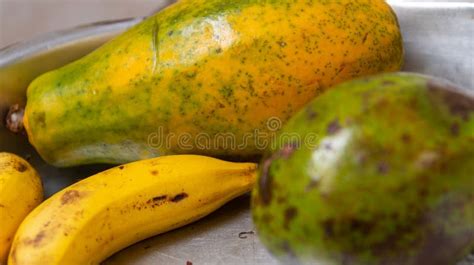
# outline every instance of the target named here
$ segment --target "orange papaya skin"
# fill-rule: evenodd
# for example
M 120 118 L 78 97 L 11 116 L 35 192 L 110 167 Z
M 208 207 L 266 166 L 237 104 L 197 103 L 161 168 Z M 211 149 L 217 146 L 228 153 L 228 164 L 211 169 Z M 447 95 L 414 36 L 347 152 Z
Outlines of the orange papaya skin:
M 261 145 L 273 135 L 266 122 L 274 116 L 283 123 L 309 101 L 329 87 L 346 80 L 382 72 L 398 71 L 401 67 L 403 59 L 402 40 L 396 16 L 384 0 L 370 0 L 312 1 L 300 0 L 262 1 L 182 0 L 144 21 L 85 57 L 64 67 L 42 75 L 29 85 L 24 122 L 30 141 L 47 162 L 60 167 L 97 163 L 123 163 L 168 154 L 189 153 L 216 156 L 250 156 L 260 154 L 264 149 Z M 222 133 L 232 136 L 232 143 L 218 140 Z M 257 130 L 260 136 L 259 143 L 253 135 Z

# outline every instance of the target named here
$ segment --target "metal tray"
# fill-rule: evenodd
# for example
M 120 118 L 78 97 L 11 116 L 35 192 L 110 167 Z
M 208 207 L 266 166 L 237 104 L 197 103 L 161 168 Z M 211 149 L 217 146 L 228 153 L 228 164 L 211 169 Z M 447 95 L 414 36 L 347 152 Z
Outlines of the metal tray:
M 244 196 L 232 202 L 216 212 L 196 223 L 175 231 L 149 239 L 134 245 L 116 254 L 107 260 L 104 264 L 185 264 L 189 261 L 195 264 L 278 264 L 263 247 L 254 233 L 239 237 L 240 232 L 254 231 L 249 212 L 249 198 Z M 465 88 L 474 90 L 474 1 L 443 2 L 439 1 L 395 1 L 389 1 L 394 8 L 399 17 L 404 37 L 406 50 L 406 64 L 404 70 L 444 77 Z M 64 31 L 48 34 L 33 40 L 13 45 L 0 50 L 0 117 L 4 117 L 7 107 L 14 103 L 21 103 L 25 101 L 25 90 L 29 82 L 39 74 L 62 65 L 84 55 L 119 33 L 142 20 L 141 18 L 118 21 L 96 23 Z M 12 152 L 29 159 L 42 175 L 47 196 L 72 183 L 107 167 L 107 166 L 82 167 L 67 169 L 57 169 L 45 164 L 27 142 L 25 137 L 14 135 L 8 132 L 2 125 L 0 127 L 0 150 Z M 472 254 L 458 265 L 474 264 L 474 256 Z M 163 5 L 174 1 L 159 1 Z

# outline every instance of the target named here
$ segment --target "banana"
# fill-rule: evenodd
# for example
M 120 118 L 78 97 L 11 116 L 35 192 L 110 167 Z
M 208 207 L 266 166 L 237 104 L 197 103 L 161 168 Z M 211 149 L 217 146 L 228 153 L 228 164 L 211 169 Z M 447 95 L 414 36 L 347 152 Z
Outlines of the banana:
M 0 264 L 6 264 L 9 250 L 16 231 L 20 224 L 31 210 L 41 203 L 43 199 L 43 190 L 40 178 L 36 171 L 30 166 L 28 162 L 13 154 L 0 152 Z
M 232 199 L 250 191 L 255 181 L 257 165 L 250 163 L 233 163 L 201 156 L 182 155 L 163 157 L 141 161 L 113 168 L 83 180 L 55 194 L 32 212 L 21 225 L 15 237 L 9 257 L 9 264 L 47 265 L 64 264 L 98 264 L 114 253 L 138 241 L 186 225 L 207 215 Z

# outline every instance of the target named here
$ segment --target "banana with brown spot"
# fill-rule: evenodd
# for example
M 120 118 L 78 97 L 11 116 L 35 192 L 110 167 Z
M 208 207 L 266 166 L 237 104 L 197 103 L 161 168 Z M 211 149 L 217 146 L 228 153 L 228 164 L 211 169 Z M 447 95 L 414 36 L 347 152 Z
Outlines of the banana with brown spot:
M 7 259 L 9 250 L 15 233 L 20 224 L 23 220 L 33 208 L 40 204 L 43 199 L 43 191 L 40 177 L 27 161 L 13 154 L 0 152 L 0 242 L 0 264 L 5 264 Z
M 138 241 L 185 225 L 204 217 L 230 200 L 249 191 L 253 185 L 256 177 L 256 165 L 251 163 L 233 163 L 201 156 L 181 155 L 183 156 L 170 156 L 141 161 L 114 168 L 98 174 L 77 183 L 57 193 L 32 212 L 20 227 L 14 240 L 8 264 L 47 264 L 51 265 L 58 264 L 98 264 L 114 253 Z

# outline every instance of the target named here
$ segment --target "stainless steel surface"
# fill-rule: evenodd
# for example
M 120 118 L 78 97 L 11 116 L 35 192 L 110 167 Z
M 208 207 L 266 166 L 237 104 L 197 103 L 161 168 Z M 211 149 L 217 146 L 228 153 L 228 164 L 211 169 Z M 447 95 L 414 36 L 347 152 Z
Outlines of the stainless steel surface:
M 474 1 L 446 1 L 442 2 L 416 1 L 388 1 L 395 9 L 399 19 L 404 38 L 404 43 L 406 50 L 406 58 L 404 70 L 429 74 L 447 79 L 468 89 L 474 89 Z
M 246 235 L 248 238 L 239 238 L 239 232 L 254 231 L 248 208 L 249 204 L 248 198 L 243 197 L 227 205 L 217 212 L 192 225 L 139 243 L 120 252 L 109 259 L 105 264 L 185 264 L 188 260 L 196 264 L 276 264 L 276 262 L 260 244 L 255 234 Z M 406 50 L 406 65 L 404 70 L 434 75 L 448 79 L 468 89 L 474 90 L 474 1 L 454 2 L 430 1 L 388 1 L 394 8 L 399 17 L 404 37 Z M 139 22 L 140 18 L 125 21 L 102 23 L 81 27 L 66 31 L 49 34 L 37 39 L 0 50 L 0 113 L 2 117 L 10 104 L 17 103 L 24 103 L 27 84 L 36 76 L 46 71 L 57 67 L 82 56 L 125 29 Z M 83 167 L 68 169 L 57 169 L 45 164 L 28 144 L 25 137 L 11 134 L 1 124 L 0 129 L 0 150 L 13 152 L 29 159 L 42 175 L 48 197 L 59 189 L 108 166 Z M 474 264 L 473 256 L 459 263 L 463 265 Z

